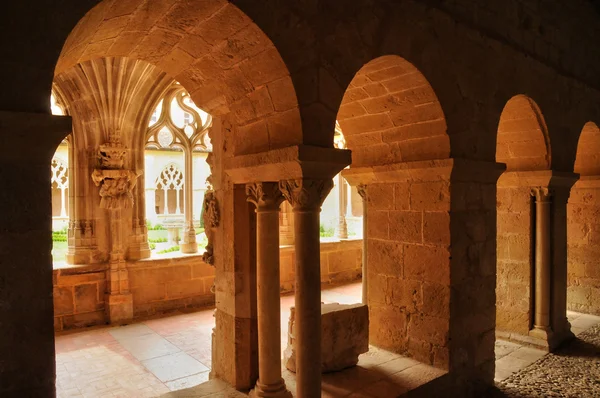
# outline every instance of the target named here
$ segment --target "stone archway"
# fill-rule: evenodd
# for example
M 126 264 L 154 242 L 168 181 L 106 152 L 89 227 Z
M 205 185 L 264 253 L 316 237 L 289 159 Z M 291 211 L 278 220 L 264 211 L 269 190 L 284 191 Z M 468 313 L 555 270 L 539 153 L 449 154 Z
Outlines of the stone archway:
M 75 65 L 101 57 L 124 57 L 148 62 L 180 83 L 190 94 L 195 104 L 214 116 L 230 115 L 236 130 L 231 146 L 235 154 L 254 153 L 301 143 L 302 129 L 296 97 L 289 71 L 272 42 L 250 18 L 234 5 L 224 0 L 205 1 L 199 4 L 179 0 L 174 3 L 155 4 L 151 7 L 141 0 L 124 3 L 105 0 L 89 11 L 73 30 L 66 42 L 56 67 L 55 75 L 59 76 Z
M 450 303 L 450 178 L 452 164 L 444 114 L 433 89 L 424 76 L 409 62 L 398 56 L 389 55 L 377 58 L 364 65 L 356 74 L 345 93 L 338 115 L 339 124 L 344 132 L 348 146 L 353 152 L 353 161 L 350 169 L 342 172 L 352 185 L 359 185 L 365 201 L 367 231 L 365 235 L 367 292 L 370 316 L 370 340 L 371 344 L 409 355 L 423 362 L 443 368 L 449 369 Z
M 136 152 L 143 155 L 143 140 L 133 134 L 136 130 L 144 130 L 143 121 L 147 117 L 129 118 L 129 123 L 112 123 L 123 119 L 114 109 L 127 113 L 134 104 L 147 114 L 168 83 L 176 79 L 189 93 L 194 103 L 215 118 L 211 131 L 214 153 L 212 181 L 222 217 L 215 239 L 216 293 L 216 331 L 214 341 L 213 374 L 241 389 L 253 387 L 257 374 L 255 250 L 252 232 L 253 216 L 246 202 L 243 183 L 253 181 L 235 181 L 233 185 L 224 173 L 225 163 L 235 157 L 278 149 L 302 143 L 302 125 L 296 97 L 289 71 L 272 42 L 251 19 L 230 2 L 219 0 L 200 2 L 174 1 L 165 9 L 161 3 L 151 7 L 143 0 L 135 0 L 127 3 L 103 1 L 86 14 L 67 39 L 55 70 L 55 79 L 73 87 L 84 82 L 88 89 L 83 100 L 91 100 L 98 116 L 91 125 L 101 131 L 96 140 L 101 144 L 117 126 L 133 132 L 128 138 Z M 139 73 L 129 73 L 134 84 L 123 84 L 127 79 L 120 78 L 118 65 L 142 69 Z M 139 88 L 145 89 L 143 102 L 131 95 Z M 142 182 L 136 188 L 135 197 L 143 197 L 144 187 Z M 143 205 L 133 209 L 134 215 L 144 215 Z M 121 99 L 115 103 L 105 99 L 121 94 Z M 81 112 L 79 118 L 84 120 L 90 112 Z M 141 156 L 132 160 L 132 166 L 140 162 Z M 93 91 L 101 91 L 101 96 L 94 96 Z M 160 84 L 148 85 L 154 79 Z M 76 125 L 78 116 L 73 115 Z
M 498 180 L 497 189 L 497 273 L 496 294 L 497 311 L 496 328 L 498 337 L 534 344 L 550 350 L 557 346 L 570 332 L 566 318 L 566 286 L 561 273 L 561 249 L 564 245 L 565 220 L 563 216 L 570 186 L 570 177 L 551 171 L 551 149 L 548 133 L 542 112 L 532 98 L 522 95 L 516 95 L 507 102 L 501 114 L 498 128 L 496 161 L 506 164 L 506 170 Z
M 600 225 L 597 220 L 600 209 L 599 195 L 600 191 L 599 179 L 600 171 L 600 130 L 597 124 L 589 122 L 584 125 L 580 135 L 574 167 L 574 172 L 579 174 L 580 178 L 573 187 L 569 198 L 567 220 L 568 280 L 567 305 L 568 309 L 596 315 L 600 314 L 600 268 L 597 263 Z

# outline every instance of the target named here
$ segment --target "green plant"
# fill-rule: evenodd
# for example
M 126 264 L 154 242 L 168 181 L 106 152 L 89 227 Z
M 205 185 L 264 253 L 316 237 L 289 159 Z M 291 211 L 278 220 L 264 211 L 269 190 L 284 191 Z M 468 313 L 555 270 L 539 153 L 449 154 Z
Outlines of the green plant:
M 164 238 L 158 237 L 160 238 L 150 238 L 147 240 L 151 243 L 163 243 L 168 241 L 168 239 L 163 237 Z
M 151 242 L 149 244 L 150 250 L 155 250 L 156 248 L 156 244 Z
M 52 241 L 55 242 L 67 242 L 67 233 L 62 231 L 53 231 L 52 234 Z
M 323 237 L 333 237 L 335 232 L 334 228 L 333 227 L 327 228 L 322 224 L 320 226 L 320 236 Z
M 158 224 L 152 225 L 153 224 L 149 221 L 147 221 L 147 229 L 150 230 L 164 230 L 166 229 L 162 224 Z
M 179 251 L 180 249 L 180 247 L 178 246 L 174 246 L 167 249 L 163 250 L 157 252 L 157 254 L 163 254 L 173 252 Z

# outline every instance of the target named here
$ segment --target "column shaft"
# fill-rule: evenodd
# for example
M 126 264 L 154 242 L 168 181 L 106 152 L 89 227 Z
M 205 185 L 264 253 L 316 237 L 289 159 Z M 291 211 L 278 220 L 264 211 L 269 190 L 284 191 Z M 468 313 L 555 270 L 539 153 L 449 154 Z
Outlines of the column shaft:
M 357 188 L 358 192 L 362 199 L 363 214 L 362 227 L 362 237 L 363 241 L 362 250 L 362 304 L 368 304 L 368 286 L 367 253 L 368 242 L 367 237 L 367 209 L 368 205 L 367 200 L 367 189 L 366 185 L 359 185 Z
M 193 221 L 193 154 L 191 150 L 185 152 L 185 171 L 184 176 L 185 180 L 184 189 L 184 215 L 183 242 L 181 245 L 181 252 L 186 253 L 194 253 L 198 252 L 198 246 L 196 240 L 196 234 Z
M 536 236 L 535 245 L 535 305 L 534 328 L 546 331 L 550 331 L 551 271 L 551 228 L 550 224 L 551 210 L 551 204 L 549 195 L 546 189 L 536 189 L 536 228 L 535 232 Z
M 256 204 L 257 208 L 256 228 L 257 240 L 257 302 L 258 324 L 259 378 L 252 395 L 256 397 L 291 397 L 281 376 L 281 349 L 280 272 L 279 249 L 279 207 L 283 199 L 276 183 L 260 183 L 247 185 L 248 200 Z
M 320 264 L 319 213 L 315 211 L 294 211 L 295 231 L 296 287 L 295 293 L 296 321 L 296 346 L 297 396 L 302 397 L 319 397 L 321 393 L 321 302 L 320 287 Z
M 296 311 L 296 381 L 298 397 L 321 397 L 321 303 L 320 280 L 320 208 L 326 196 L 333 186 L 332 180 L 290 180 L 281 182 L 280 186 L 284 195 L 292 205 L 294 210 L 296 275 L 295 307 Z
M 338 183 L 339 205 L 339 214 L 338 225 L 337 229 L 336 234 L 339 239 L 348 239 L 348 233 L 346 217 L 346 209 L 347 203 L 346 196 L 347 190 L 345 181 L 341 173 L 338 176 Z

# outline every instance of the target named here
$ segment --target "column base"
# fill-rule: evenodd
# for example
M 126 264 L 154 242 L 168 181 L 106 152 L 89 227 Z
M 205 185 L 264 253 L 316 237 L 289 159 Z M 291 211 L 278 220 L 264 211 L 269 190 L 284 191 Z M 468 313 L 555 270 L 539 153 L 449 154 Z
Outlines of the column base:
M 250 391 L 249 397 L 253 397 L 260 398 L 258 397 L 281 398 L 292 398 L 291 392 L 287 390 L 285 382 L 282 378 L 279 383 L 275 385 L 264 385 L 257 381 L 255 388 Z
M 128 259 L 131 260 L 139 260 L 149 258 L 151 257 L 151 251 L 148 244 L 146 243 L 145 248 L 144 245 L 137 246 L 130 246 L 128 252 Z
M 198 244 L 195 242 L 191 243 L 181 243 L 180 246 L 180 250 L 182 253 L 189 254 L 197 253 L 198 251 Z
M 78 265 L 99 263 L 106 260 L 98 257 L 96 248 L 78 248 L 73 249 L 68 249 L 66 256 L 66 263 Z
M 127 322 L 133 320 L 133 299 L 132 294 L 117 294 L 116 295 L 106 294 L 105 299 L 106 312 L 109 323 L 116 324 Z
M 563 343 L 575 337 L 568 327 L 560 332 L 555 332 L 550 329 L 545 330 L 543 329 L 533 329 L 529 331 L 528 335 L 509 334 L 508 340 L 511 340 L 538 348 L 551 352 L 558 348 Z

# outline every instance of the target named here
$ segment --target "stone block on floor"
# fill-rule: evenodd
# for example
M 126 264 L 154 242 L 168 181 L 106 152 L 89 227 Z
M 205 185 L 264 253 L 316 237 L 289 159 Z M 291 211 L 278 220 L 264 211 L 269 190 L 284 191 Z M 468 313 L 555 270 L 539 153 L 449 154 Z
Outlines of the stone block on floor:
M 346 305 L 335 303 L 321 304 L 321 342 L 322 354 L 321 361 L 323 373 L 337 371 L 357 365 L 359 355 L 369 350 L 369 317 L 367 305 L 361 304 Z M 288 326 L 288 345 L 284 353 L 284 365 L 292 372 L 296 372 L 295 341 L 295 308 L 291 307 L 290 319 Z

